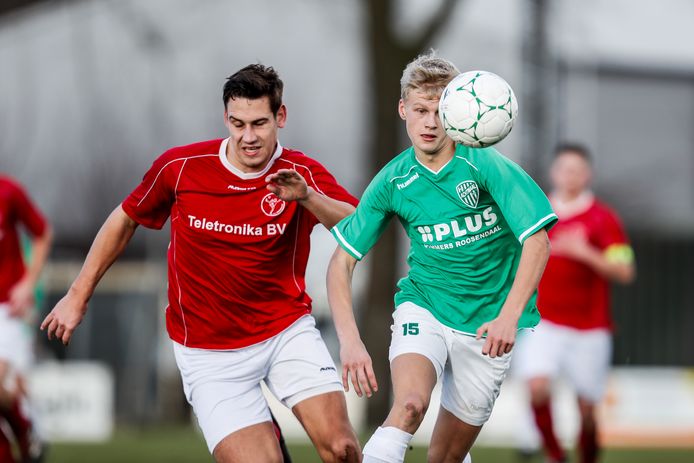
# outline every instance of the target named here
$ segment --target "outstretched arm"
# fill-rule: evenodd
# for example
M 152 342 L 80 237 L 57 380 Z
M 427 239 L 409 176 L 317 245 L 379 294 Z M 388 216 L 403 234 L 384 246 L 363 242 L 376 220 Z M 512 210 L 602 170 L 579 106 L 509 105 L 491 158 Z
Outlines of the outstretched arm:
M 567 231 L 554 235 L 552 241 L 552 254 L 568 257 L 584 264 L 593 269 L 597 273 L 608 280 L 623 284 L 631 283 L 635 279 L 636 271 L 633 259 L 633 252 L 628 244 L 616 244 L 614 248 L 608 247 L 607 252 L 592 245 L 583 234 L 578 232 Z
M 108 269 L 122 252 L 132 237 L 138 224 L 134 221 L 118 206 L 110 215 L 99 231 L 92 245 L 80 272 L 66 294 L 56 305 L 41 324 L 41 329 L 46 330 L 49 340 L 54 335 L 66 345 L 87 311 L 87 304 L 100 280 Z
M 47 225 L 42 235 L 34 237 L 31 242 L 31 257 L 25 273 L 21 280 L 10 289 L 9 296 L 10 316 L 22 317 L 34 301 L 34 290 L 51 248 L 52 238 L 52 229 Z
M 510 352 L 514 345 L 520 317 L 528 301 L 536 289 L 539 283 L 550 253 L 550 245 L 546 230 L 542 229 L 524 240 L 520 260 L 512 286 L 498 317 L 491 321 L 483 324 L 477 331 L 477 340 L 481 338 L 486 331 L 487 336 L 482 353 L 493 358 Z
M 305 180 L 297 171 L 288 169 L 280 169 L 275 173 L 267 176 L 266 179 L 268 189 L 280 198 L 286 201 L 296 201 L 311 212 L 327 229 L 330 229 L 341 220 L 353 212 L 355 208 L 351 204 L 333 199 L 329 197 L 316 192 L 313 188 L 308 186 Z
M 356 393 L 360 398 L 364 392 L 369 397 L 378 390 L 377 383 L 373 369 L 372 362 L 360 337 L 356 323 L 353 310 L 351 288 L 352 277 L 357 261 L 340 247 L 338 246 L 330 261 L 327 274 L 327 283 L 328 299 L 340 345 L 340 355 L 342 366 L 342 378 L 345 391 L 349 391 L 349 375 Z

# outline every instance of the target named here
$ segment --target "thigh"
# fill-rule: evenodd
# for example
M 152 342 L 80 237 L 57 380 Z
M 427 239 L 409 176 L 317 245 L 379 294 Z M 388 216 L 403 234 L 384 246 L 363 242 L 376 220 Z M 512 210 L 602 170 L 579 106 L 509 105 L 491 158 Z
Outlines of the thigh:
M 472 447 L 482 427 L 471 425 L 462 421 L 446 409 L 441 406 L 434 428 L 428 452 L 428 461 L 438 463 L 460 463 Z
M 412 353 L 398 355 L 390 364 L 391 372 L 391 378 L 393 390 L 393 399 L 395 404 L 401 404 L 413 396 L 423 399 L 425 408 L 427 407 L 430 399 L 431 393 L 437 381 L 436 371 L 430 360 L 426 357 L 420 354 Z
M 230 351 L 214 351 L 186 348 L 174 342 L 174 353 L 181 374 L 185 396 L 192 406 L 211 454 L 225 438 L 246 428 L 267 422 L 272 430 L 269 408 L 261 389 L 260 384 L 266 370 L 264 356 L 268 346 L 258 346 Z M 242 432 L 243 436 L 254 436 L 256 432 Z
M 265 422 L 245 427 L 223 438 L 215 447 L 213 453 L 214 458 L 217 463 L 243 463 L 247 462 L 270 463 L 282 463 L 283 459 L 278 440 L 271 422 Z
M 287 407 L 292 408 L 309 398 L 331 392 L 338 392 L 343 393 L 343 387 L 334 363 L 316 326 L 313 317 L 305 315 L 279 335 L 273 339 L 273 348 L 267 375 L 265 379 L 266 384 L 275 397 Z
M 510 365 L 511 354 L 491 358 L 482 354 L 482 349 L 485 339 L 478 340 L 473 337 L 459 333 L 451 333 L 452 340 L 450 344 L 449 360 L 443 375 L 441 406 L 462 421 L 473 426 L 481 426 L 488 420 L 502 383 L 506 376 Z
M 590 402 L 597 403 L 602 399 L 606 387 L 612 355 L 612 338 L 609 330 L 590 330 L 576 333 L 572 349 L 567 354 L 564 367 L 567 376 L 580 398 Z

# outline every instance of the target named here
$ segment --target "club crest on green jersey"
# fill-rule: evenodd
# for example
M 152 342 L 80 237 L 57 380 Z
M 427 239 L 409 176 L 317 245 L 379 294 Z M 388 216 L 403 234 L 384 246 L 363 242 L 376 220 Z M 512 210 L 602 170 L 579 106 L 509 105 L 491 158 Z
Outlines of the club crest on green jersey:
M 477 183 L 471 180 L 470 180 L 459 183 L 457 186 L 456 191 L 462 202 L 467 206 L 471 208 L 476 208 L 478 204 L 479 196 L 479 189 Z

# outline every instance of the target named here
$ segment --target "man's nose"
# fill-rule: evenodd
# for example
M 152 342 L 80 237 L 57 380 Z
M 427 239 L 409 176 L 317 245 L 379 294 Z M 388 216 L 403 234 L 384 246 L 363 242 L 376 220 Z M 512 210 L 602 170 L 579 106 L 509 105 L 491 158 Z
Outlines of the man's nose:
M 244 128 L 242 139 L 242 140 L 246 142 L 250 142 L 255 141 L 257 137 L 253 128 L 250 124 Z

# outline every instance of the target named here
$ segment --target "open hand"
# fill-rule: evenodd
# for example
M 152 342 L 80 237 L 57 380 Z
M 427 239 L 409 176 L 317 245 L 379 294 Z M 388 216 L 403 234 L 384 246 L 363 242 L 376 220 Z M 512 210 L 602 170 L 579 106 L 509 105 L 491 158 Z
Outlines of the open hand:
M 584 230 L 577 228 L 555 233 L 552 238 L 551 243 L 551 252 L 556 255 L 563 256 L 579 260 L 591 251 L 591 246 Z
M 491 359 L 511 352 L 514 345 L 518 326 L 518 321 L 508 317 L 500 316 L 489 322 L 484 323 L 477 331 L 476 339 L 481 339 L 486 332 L 486 341 L 482 350 L 483 355 L 488 355 Z
M 11 288 L 9 292 L 9 316 L 14 317 L 23 318 L 26 314 L 28 309 L 34 304 L 34 286 L 32 282 L 26 279 L 22 279 Z
M 46 330 L 48 339 L 52 340 L 54 336 L 61 341 L 64 345 L 68 344 L 73 333 L 82 320 L 87 309 L 86 301 L 69 292 L 61 299 L 43 321 L 40 327 L 41 330 Z
M 373 368 L 371 359 L 362 342 L 359 340 L 352 343 L 346 344 L 341 346 L 340 355 L 342 366 L 342 379 L 345 392 L 349 392 L 349 383 L 350 377 L 356 393 L 360 398 L 364 394 L 369 397 L 378 390 L 378 387 Z
M 305 180 L 297 171 L 289 169 L 280 169 L 275 173 L 271 174 L 266 177 L 267 189 L 284 201 L 301 201 L 307 199 L 309 193 L 309 189 Z

